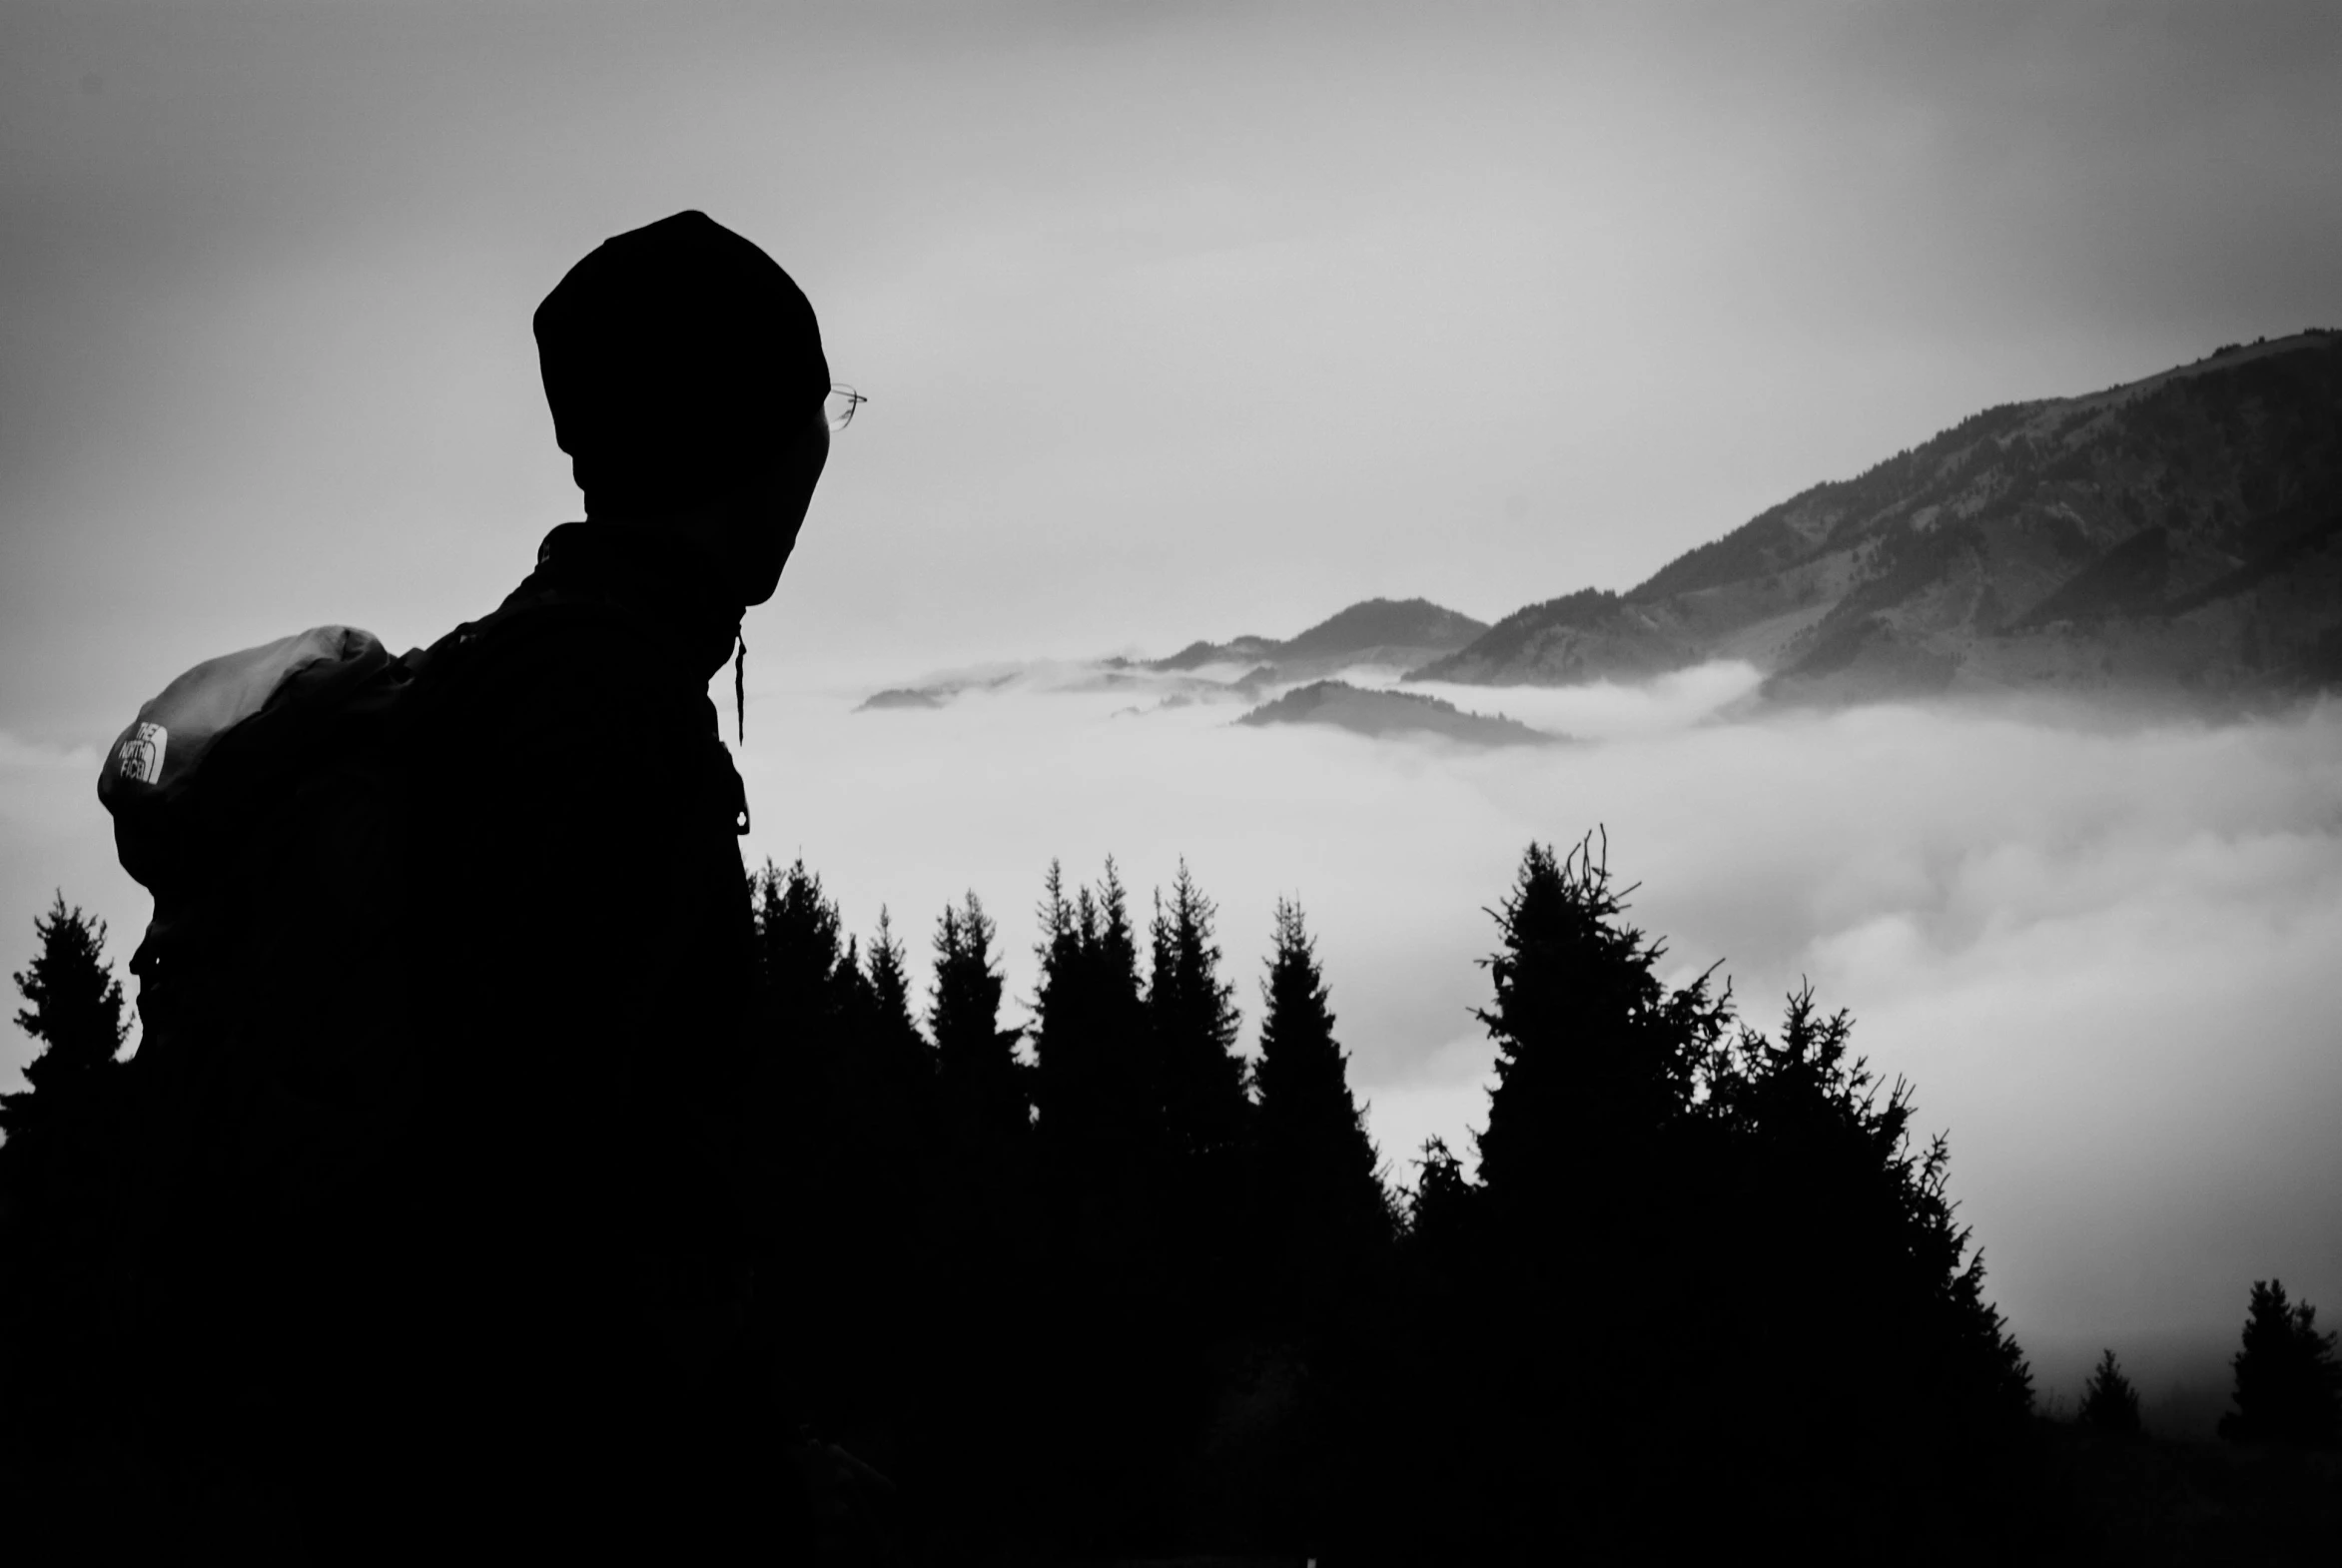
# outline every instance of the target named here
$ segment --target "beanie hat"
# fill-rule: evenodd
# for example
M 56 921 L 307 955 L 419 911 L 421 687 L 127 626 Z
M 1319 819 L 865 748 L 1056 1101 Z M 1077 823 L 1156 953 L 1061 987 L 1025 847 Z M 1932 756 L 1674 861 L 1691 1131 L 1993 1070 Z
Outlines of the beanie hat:
M 758 247 L 695 210 L 610 238 L 570 269 L 533 315 L 542 379 L 559 446 L 571 456 L 574 477 L 592 510 L 633 510 L 704 502 L 755 473 L 765 453 L 797 423 L 817 414 L 831 387 L 813 309 L 786 272 Z

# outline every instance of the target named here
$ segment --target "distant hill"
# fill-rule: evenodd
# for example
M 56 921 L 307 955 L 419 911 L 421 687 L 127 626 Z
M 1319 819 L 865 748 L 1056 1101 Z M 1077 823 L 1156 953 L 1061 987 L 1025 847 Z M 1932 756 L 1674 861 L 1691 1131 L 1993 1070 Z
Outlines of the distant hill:
M 856 711 L 900 709 L 931 709 L 944 706 L 950 699 L 951 693 L 927 688 L 890 688 L 873 694 L 859 704 Z
M 1237 722 L 1247 725 L 1294 724 L 1328 725 L 1375 737 L 1409 734 L 1432 734 L 1471 744 L 1487 746 L 1553 744 L 1562 738 L 1500 715 L 1483 715 L 1463 710 L 1448 702 L 1417 693 L 1361 688 L 1339 681 L 1325 680 L 1298 687 L 1244 714 Z
M 1279 645 L 1274 653 L 1288 660 L 1329 655 L 1352 655 L 1385 646 L 1462 647 L 1489 630 L 1486 623 L 1419 598 L 1398 601 L 1376 598 L 1351 605 Z
M 1167 657 L 1149 662 L 1148 667 L 1165 672 L 1184 672 L 1217 663 L 1253 662 L 1265 659 L 1280 645 L 1275 640 L 1245 633 L 1222 644 L 1198 639 Z
M 2036 690 L 2159 691 L 2211 697 L 2293 690 L 2342 679 L 2342 333 L 2322 331 L 2222 350 L 2202 361 L 2100 393 L 1991 407 L 1848 480 L 1816 485 L 1673 561 L 1626 594 L 1587 589 L 1516 610 L 1464 647 L 1413 670 L 1408 678 L 1500 685 L 1640 677 L 1716 658 L 1745 658 L 1766 672 L 1772 698 L 1824 702 L 1916 692 Z
M 1489 630 L 1488 624 L 1420 598 L 1393 600 L 1375 598 L 1350 605 L 1283 642 L 1248 634 L 1224 643 L 1196 642 L 1149 666 L 1160 671 L 1188 671 L 1223 662 L 1270 666 L 1276 682 L 1303 681 L 1361 664 L 1408 669 L 1462 648 Z

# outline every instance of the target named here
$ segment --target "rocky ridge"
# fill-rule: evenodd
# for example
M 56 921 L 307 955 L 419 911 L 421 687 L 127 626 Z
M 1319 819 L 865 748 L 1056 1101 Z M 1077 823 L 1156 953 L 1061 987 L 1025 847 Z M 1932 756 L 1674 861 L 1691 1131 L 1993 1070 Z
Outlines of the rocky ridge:
M 1469 644 L 1412 670 L 1407 678 L 1478 684 L 1559 684 L 1644 677 L 1712 659 L 1745 658 L 1767 673 L 1766 695 L 1781 701 L 1841 702 L 1875 696 L 2048 689 L 2232 698 L 2297 691 L 2342 678 L 2342 333 L 2319 331 L 2220 351 L 2200 362 L 2096 393 L 1991 407 L 1850 479 L 1817 485 L 1673 561 L 1626 594 L 1588 589 L 1515 610 Z

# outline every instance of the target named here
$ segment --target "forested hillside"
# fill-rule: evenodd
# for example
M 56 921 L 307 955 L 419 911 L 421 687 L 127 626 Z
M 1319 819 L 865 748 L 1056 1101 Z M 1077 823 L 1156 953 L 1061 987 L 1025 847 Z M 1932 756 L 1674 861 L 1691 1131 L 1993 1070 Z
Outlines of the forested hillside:
M 1415 678 L 1500 684 L 1638 677 L 1715 658 L 1747 659 L 1768 673 L 1774 697 L 1823 701 L 1927 692 L 2087 691 L 2230 701 L 2299 691 L 2342 677 L 2342 333 L 2320 331 L 2219 351 L 2203 361 L 2098 393 L 1989 408 L 1850 479 L 1817 485 L 1671 562 L 1625 594 L 1586 589 L 1514 611 L 1469 646 L 1414 671 Z

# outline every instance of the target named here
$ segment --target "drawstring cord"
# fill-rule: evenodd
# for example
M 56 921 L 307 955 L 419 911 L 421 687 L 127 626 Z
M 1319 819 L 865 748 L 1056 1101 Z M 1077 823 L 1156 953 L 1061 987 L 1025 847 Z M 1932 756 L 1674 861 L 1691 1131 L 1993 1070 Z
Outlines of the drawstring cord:
M 736 710 L 736 733 L 739 743 L 744 745 L 744 719 L 745 701 L 744 670 L 746 650 L 743 632 L 736 631 L 737 647 L 734 661 Z

